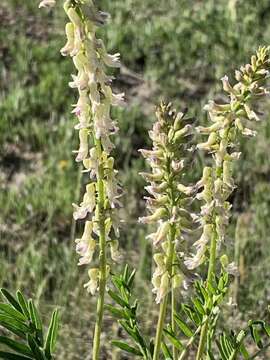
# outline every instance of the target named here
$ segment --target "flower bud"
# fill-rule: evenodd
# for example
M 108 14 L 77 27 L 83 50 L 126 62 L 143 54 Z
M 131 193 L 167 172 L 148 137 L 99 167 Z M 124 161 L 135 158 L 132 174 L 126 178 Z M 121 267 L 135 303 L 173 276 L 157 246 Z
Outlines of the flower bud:
M 165 208 L 158 208 L 152 215 L 144 217 L 139 218 L 139 220 L 141 223 L 148 224 L 154 222 L 155 222 L 162 219 L 163 217 L 167 215 L 167 212 Z
M 203 150 L 203 149 L 206 150 L 211 150 L 211 147 L 216 144 L 217 140 L 217 136 L 216 132 L 214 132 L 210 133 L 210 134 L 207 142 L 203 143 L 197 145 L 197 148 Z
M 122 256 L 119 250 L 119 242 L 116 240 L 114 240 L 110 242 L 111 257 L 113 261 L 117 262 L 117 263 L 121 261 L 122 257 Z
M 66 30 L 67 42 L 66 44 L 60 51 L 62 55 L 62 56 L 66 56 L 71 53 L 74 48 L 74 42 L 75 38 L 74 31 L 74 25 L 71 23 L 67 23 L 66 26 Z
M 80 27 L 82 26 L 82 22 L 80 17 L 76 11 L 73 7 L 71 7 L 67 10 L 67 14 L 70 20 L 75 26 Z
M 88 153 L 88 130 L 86 129 L 80 129 L 79 132 L 80 146 L 78 151 L 76 151 L 78 154 L 76 158 L 76 161 L 79 162 L 83 160 L 87 157 Z
M 232 174 L 232 162 L 230 161 L 224 161 L 223 164 L 223 182 L 228 186 L 231 188 L 234 188 L 234 184 Z
M 160 244 L 167 236 L 170 229 L 170 225 L 169 222 L 165 222 L 161 223 L 156 234 L 156 236 L 154 240 L 153 245 L 156 246 Z
M 166 295 L 168 293 L 169 287 L 169 275 L 167 271 L 162 275 L 161 279 L 160 286 L 158 290 L 156 299 L 156 303 L 159 304 Z
M 185 194 L 186 195 L 190 196 L 190 195 L 194 194 L 197 189 L 196 190 L 196 186 L 186 186 L 182 184 L 178 184 L 177 187 L 177 188 L 180 192 Z
M 183 280 L 183 275 L 181 274 L 177 274 L 173 276 L 172 281 L 172 285 L 173 289 L 179 288 L 182 284 Z
M 235 90 L 232 87 L 229 82 L 228 76 L 226 75 L 222 78 L 221 79 L 223 86 L 224 91 L 225 91 L 231 94 L 236 95 L 237 95 Z

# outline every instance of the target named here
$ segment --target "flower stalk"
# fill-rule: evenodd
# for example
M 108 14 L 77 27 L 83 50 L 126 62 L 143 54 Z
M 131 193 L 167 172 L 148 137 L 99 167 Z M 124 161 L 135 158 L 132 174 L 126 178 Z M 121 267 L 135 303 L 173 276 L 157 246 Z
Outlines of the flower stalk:
M 151 197 L 146 197 L 147 205 L 150 215 L 140 218 L 139 221 L 146 224 L 151 223 L 158 224 L 156 231 L 148 236 L 157 250 L 154 255 L 154 261 L 157 265 L 152 278 L 153 291 L 156 295 L 156 301 L 160 306 L 153 359 L 157 360 L 159 356 L 164 325 L 167 313 L 167 309 L 169 301 L 169 295 L 171 292 L 171 328 L 175 328 L 174 322 L 175 300 L 175 289 L 179 288 L 183 280 L 183 276 L 180 265 L 181 260 L 178 253 L 183 241 L 183 234 L 188 231 L 192 225 L 192 217 L 187 209 L 196 191 L 196 186 L 186 186 L 182 184 L 185 177 L 185 173 L 184 169 L 188 162 L 188 156 L 190 149 L 190 141 L 192 133 L 192 119 L 186 119 L 184 113 L 177 113 L 172 109 L 170 104 L 161 103 L 157 110 L 157 120 L 149 134 L 153 144 L 153 150 L 140 150 L 152 168 L 152 172 L 140 174 L 150 183 L 146 188 Z M 175 359 L 177 355 L 176 349 L 173 349 Z
M 233 177 L 233 162 L 240 158 L 240 153 L 235 150 L 239 139 L 242 135 L 250 137 L 256 135 L 256 132 L 249 127 L 251 124 L 260 120 L 258 112 L 255 105 L 268 94 L 268 90 L 264 86 L 266 80 L 269 76 L 270 63 L 269 54 L 270 48 L 266 47 L 261 47 L 254 56 L 251 57 L 251 63 L 244 66 L 235 72 L 236 84 L 232 87 L 227 76 L 222 77 L 223 89 L 229 96 L 228 103 L 220 104 L 211 100 L 205 107 L 213 124 L 208 127 L 199 127 L 198 130 L 201 134 L 208 134 L 208 140 L 204 143 L 198 144 L 198 148 L 206 151 L 213 156 L 214 162 L 212 167 L 205 167 L 203 176 L 199 183 L 203 191 L 196 196 L 205 203 L 201 206 L 201 217 L 200 221 L 203 228 L 203 236 L 194 244 L 197 248 L 197 253 L 190 258 L 186 259 L 186 264 L 189 269 L 195 269 L 208 259 L 208 267 L 207 284 L 210 285 L 214 278 L 216 272 L 217 250 L 223 242 L 225 237 L 225 230 L 229 220 L 231 206 L 228 199 L 235 188 Z M 201 360 L 205 351 L 205 347 L 208 325 L 207 321 L 202 328 L 199 346 L 196 359 Z
M 118 131 L 116 122 L 112 120 L 110 115 L 112 106 L 119 106 L 123 104 L 123 94 L 114 94 L 111 87 L 112 78 L 106 74 L 106 67 L 120 67 L 119 54 L 109 55 L 106 50 L 102 40 L 97 37 L 98 27 L 105 24 L 109 16 L 108 14 L 97 10 L 92 0 L 67 0 L 64 4 L 64 9 L 69 19 L 66 26 L 67 44 L 60 50 L 63 56 L 71 56 L 75 67 L 77 71 L 77 75 L 72 75 L 72 80 L 69 84 L 71 88 L 76 88 L 79 95 L 78 101 L 74 106 L 73 112 L 79 121 L 74 127 L 79 133 L 80 146 L 76 154 L 76 161 L 83 163 L 84 168 L 83 172 L 88 173 L 90 182 L 86 186 L 86 190 L 82 201 L 79 205 L 73 204 L 75 210 L 73 216 L 75 220 L 85 220 L 85 227 L 82 237 L 76 240 L 76 251 L 80 256 L 79 265 L 90 264 L 96 252 L 98 252 L 99 266 L 95 268 L 90 268 L 88 272 L 89 280 L 85 285 L 87 291 L 93 295 L 98 291 L 97 315 L 94 333 L 92 356 L 93 360 L 98 360 L 100 351 L 100 340 L 102 327 L 107 278 L 110 270 L 109 259 L 107 253 L 110 248 L 112 262 L 118 262 L 121 256 L 118 248 L 119 226 L 118 208 L 121 207 L 120 197 L 122 192 L 116 177 L 117 172 L 114 168 L 114 158 L 110 155 L 114 146 L 110 138 Z

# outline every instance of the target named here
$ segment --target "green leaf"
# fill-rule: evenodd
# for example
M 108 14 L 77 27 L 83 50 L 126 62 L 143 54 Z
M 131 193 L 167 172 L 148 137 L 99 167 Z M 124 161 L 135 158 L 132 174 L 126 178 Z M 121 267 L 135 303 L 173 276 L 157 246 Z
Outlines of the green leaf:
M 165 329 L 163 330 L 164 334 L 168 339 L 176 348 L 180 350 L 184 349 L 184 347 L 180 341 L 176 338 L 174 334 L 173 334 L 169 331 Z
M 184 322 L 179 316 L 175 314 L 174 319 L 179 328 L 184 334 L 186 337 L 191 338 L 193 335 L 193 333 L 189 326 L 186 324 Z
M 10 339 L 9 338 L 4 336 L 0 336 L 0 343 L 5 345 L 7 346 L 11 349 L 24 355 L 31 356 L 32 356 L 32 353 L 26 345 L 22 343 L 20 343 L 14 340 Z
M 59 313 L 58 309 L 55 309 L 52 315 L 45 343 L 45 352 L 46 356 L 50 358 L 55 348 L 56 344 L 58 331 L 59 325 Z
M 45 358 L 37 343 L 33 337 L 29 334 L 27 334 L 27 338 L 28 344 L 32 351 L 36 360 L 45 360 Z
M 134 331 L 134 329 L 130 327 L 129 323 L 125 321 L 120 320 L 119 322 L 126 332 L 138 343 L 140 342 L 140 340 L 137 335 L 136 331 Z
M 195 307 L 199 314 L 200 313 L 201 315 L 205 315 L 205 311 L 203 306 L 199 299 L 195 299 L 197 298 L 193 299 L 192 300 L 192 301 Z
M 107 309 L 113 316 L 117 318 L 121 319 L 125 318 L 123 319 L 129 320 L 130 317 L 128 316 L 127 315 L 123 310 L 119 309 L 118 309 L 115 307 L 111 305 L 105 305 L 105 309 Z
M 268 337 L 270 337 L 270 326 L 266 324 L 264 324 L 264 328 L 263 326 L 265 332 Z
M 143 356 L 141 352 L 137 349 L 123 342 L 119 341 L 112 341 L 111 343 L 112 345 L 117 347 L 127 352 L 135 355 L 143 357 L 141 356 Z
M 258 347 L 258 348 L 262 349 L 263 348 L 263 344 L 260 336 L 258 331 L 255 326 L 256 325 L 251 325 L 250 327 L 251 335 L 253 339 Z
M 38 330 L 42 330 L 42 322 L 38 313 L 38 311 L 34 304 L 32 299 L 31 298 L 28 302 L 28 307 L 30 314 L 30 318 L 32 322 Z
M 163 342 L 162 341 L 161 348 L 161 349 L 165 358 L 165 360 L 172 360 L 173 358 L 171 353 L 169 349 L 165 343 Z
M 151 339 L 150 341 L 149 348 L 149 352 L 151 356 L 151 359 L 153 357 L 155 344 L 154 341 L 154 339 Z
M 241 330 L 238 334 L 236 338 L 236 340 L 237 344 L 238 344 L 242 343 L 245 338 L 246 334 L 244 330 Z
M 127 284 L 129 287 L 132 287 L 136 273 L 136 269 L 134 269 L 131 273 L 128 279 Z
M 210 360 L 215 360 L 214 356 L 211 350 L 209 349 L 207 349 L 207 358 L 205 359 Z M 232 360 L 231 358 L 230 360 Z
M 258 329 L 255 328 L 255 326 L 251 328 L 253 328 L 253 333 L 252 337 L 253 337 L 259 349 L 262 349 L 263 347 L 263 345 L 261 337 L 259 333 Z
M 2 287 L 1 292 L 2 294 L 13 307 L 21 313 L 23 314 L 22 308 L 21 307 L 17 300 L 13 297 L 13 295 L 9 293 L 9 291 L 3 288 Z
M 30 320 L 30 313 L 29 313 L 27 301 L 22 293 L 18 290 L 16 293 L 18 301 L 26 318 L 29 320 Z
M 229 359 L 230 356 L 233 350 L 233 349 L 225 333 L 223 333 L 220 338 L 222 347 L 223 350 L 228 359 Z
M 121 290 L 122 285 L 123 287 L 123 281 L 117 277 L 116 276 L 112 276 L 112 279 L 111 277 L 114 287 L 115 285 L 115 288 L 119 290 L 120 292 Z
M 198 284 L 198 290 L 201 295 L 202 298 L 204 303 L 207 303 L 209 300 L 209 295 L 206 290 L 204 286 L 200 283 L 196 283 Z
M 0 304 L 0 313 L 2 312 L 11 316 L 23 322 L 27 320 L 23 314 L 10 305 L 9 304 L 1 303 Z
M 126 307 L 129 308 L 129 304 L 121 298 L 114 292 L 110 290 L 109 289 L 108 293 L 112 299 L 122 307 Z
M 216 290 L 211 283 L 210 281 L 208 284 L 208 291 L 211 297 L 212 296 L 216 294 Z
M 225 285 L 225 283 L 223 278 L 222 276 L 219 280 L 218 285 L 218 290 L 222 291 Z
M 30 315 L 30 319 L 36 330 L 38 343 L 42 347 L 44 343 L 43 339 L 43 335 L 42 324 L 38 311 L 33 302 L 32 299 L 29 299 L 28 303 L 28 307 Z
M 201 325 L 202 321 L 203 318 L 202 318 L 201 314 L 195 312 L 193 308 L 190 306 L 186 304 L 184 304 L 183 303 L 182 308 L 186 315 L 197 327 Z
M 126 264 L 124 270 L 123 274 L 123 278 L 126 283 L 128 282 L 129 272 L 129 266 L 127 265 Z
M 228 358 L 225 352 L 224 352 L 222 344 L 217 340 L 216 342 L 221 356 L 222 360 L 228 360 Z
M 241 344 L 240 349 L 240 351 L 243 356 L 245 360 L 249 360 L 250 358 L 249 354 L 244 344 Z
M 1 325 L 15 334 L 23 338 L 25 338 L 27 333 L 31 331 L 30 330 L 26 325 L 10 316 L 4 314 L 0 314 L 0 325 Z
M 144 340 L 140 333 L 139 329 L 137 325 L 135 325 L 134 328 L 133 328 L 135 332 L 138 339 L 138 343 L 140 344 L 142 348 L 146 348 Z
M 6 360 L 32 360 L 32 358 L 22 356 L 17 354 L 1 351 L 0 352 L 0 358 Z

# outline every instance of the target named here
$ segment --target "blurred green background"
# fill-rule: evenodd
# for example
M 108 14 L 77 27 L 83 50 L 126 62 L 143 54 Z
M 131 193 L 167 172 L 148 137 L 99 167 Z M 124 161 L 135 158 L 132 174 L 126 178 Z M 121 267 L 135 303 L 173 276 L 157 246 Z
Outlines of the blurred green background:
M 1 206 L 0 217 L 0 283 L 12 290 L 21 289 L 36 298 L 42 308 L 45 317 L 56 303 L 62 308 L 62 328 L 58 350 L 58 359 L 86 359 L 91 345 L 92 320 L 95 314 L 95 300 L 88 296 L 82 286 L 87 276 L 86 267 L 78 268 L 74 245 L 74 232 L 80 234 L 81 228 L 72 222 L 72 202 L 78 202 L 86 178 L 82 177 L 71 150 L 76 149 L 78 141 L 74 128 L 75 120 L 71 114 L 71 104 L 75 102 L 76 95 L 67 85 L 73 70 L 70 59 L 62 58 L 58 50 L 65 44 L 64 25 L 66 20 L 59 0 L 54 11 L 39 10 L 37 0 L 1 0 L 0 7 L 0 201 Z M 200 124 L 207 120 L 202 107 L 211 98 L 221 99 L 221 78 L 225 73 L 232 78 L 234 69 L 247 62 L 258 45 L 270 45 L 270 0 L 100 0 L 100 8 L 111 13 L 112 19 L 108 26 L 100 31 L 109 50 L 122 53 L 122 67 L 114 84 L 116 91 L 126 91 L 127 105 L 124 109 L 114 111 L 114 117 L 118 119 L 120 126 L 115 154 L 120 177 L 125 191 L 123 216 L 125 220 L 121 240 L 127 260 L 138 268 L 137 289 L 143 296 L 142 310 L 146 327 L 151 327 L 146 318 L 156 317 L 152 302 L 150 279 L 151 263 L 149 259 L 150 246 L 145 239 L 146 228 L 137 224 L 137 217 L 145 210 L 142 199 L 144 183 L 137 173 L 146 166 L 136 150 L 149 145 L 147 133 L 153 122 L 155 105 L 161 99 L 172 100 L 177 110 L 187 106 Z M 258 135 L 255 139 L 243 141 L 240 145 L 243 155 L 235 170 L 238 187 L 232 196 L 233 216 L 226 245 L 233 258 L 236 237 L 239 250 L 240 276 L 237 293 L 240 315 L 233 318 L 236 326 L 252 315 L 263 315 L 270 298 L 270 151 L 270 99 L 265 106 L 264 121 L 258 125 Z M 111 334 L 119 332 L 117 326 L 105 318 Z M 104 352 L 104 359 L 117 359 L 117 353 Z M 105 350 L 110 347 L 106 337 Z

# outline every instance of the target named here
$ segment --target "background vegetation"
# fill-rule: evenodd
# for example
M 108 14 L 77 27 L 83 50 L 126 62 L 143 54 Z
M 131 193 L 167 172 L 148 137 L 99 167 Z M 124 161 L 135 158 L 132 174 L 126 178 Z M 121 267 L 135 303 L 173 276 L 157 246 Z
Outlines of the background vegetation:
M 58 51 L 64 44 L 64 15 L 60 5 L 51 13 L 38 10 L 38 1 L 2 0 L 0 6 L 0 199 L 1 206 L 0 219 L 0 283 L 12 290 L 20 288 L 28 295 L 35 295 L 46 318 L 56 303 L 61 307 L 62 328 L 58 350 L 59 359 L 85 359 L 90 347 L 89 331 L 95 310 L 94 300 L 87 296 L 81 285 L 86 281 L 86 269 L 77 268 L 77 257 L 74 250 L 74 231 L 81 232 L 80 226 L 73 225 L 71 203 L 78 199 L 83 182 L 71 151 L 77 147 L 77 134 L 73 128 L 75 121 L 70 113 L 75 94 L 68 86 L 72 65 L 70 60 L 62 58 Z M 155 309 L 146 309 L 152 295 L 149 282 L 151 266 L 148 255 L 151 249 L 145 238 L 146 227 L 137 225 L 137 217 L 145 210 L 142 199 L 144 182 L 137 174 L 145 165 L 137 150 L 147 144 L 147 131 L 152 125 L 155 105 L 160 98 L 173 100 L 176 108 L 188 107 L 190 114 L 196 117 L 199 123 L 204 123 L 205 115 L 201 110 L 208 98 L 217 97 L 221 87 L 219 79 L 224 74 L 233 75 L 231 71 L 247 61 L 258 45 L 270 45 L 270 6 L 268 0 L 146 0 L 101 0 L 100 7 L 112 14 L 112 22 L 102 31 L 110 50 L 121 52 L 123 66 L 117 76 L 117 91 L 126 91 L 127 107 L 114 114 L 121 124 L 116 151 L 121 180 L 126 191 L 122 245 L 127 256 L 138 269 L 137 290 L 144 295 L 140 311 L 144 313 L 143 320 L 156 315 Z M 268 154 L 270 141 L 269 111 L 263 123 L 258 126 L 259 136 L 240 145 L 244 161 L 239 162 L 236 169 L 238 188 L 231 198 L 235 214 L 227 244 L 233 257 L 235 237 L 239 248 L 240 276 L 237 297 L 241 315 L 237 320 L 239 324 L 253 314 L 261 316 L 270 299 L 270 182 L 270 159 Z M 107 321 L 112 333 L 119 332 L 108 317 Z M 104 354 L 104 358 L 117 358 L 117 354 Z M 231 308 L 227 319 L 234 315 Z M 146 310 L 152 313 L 145 317 Z

